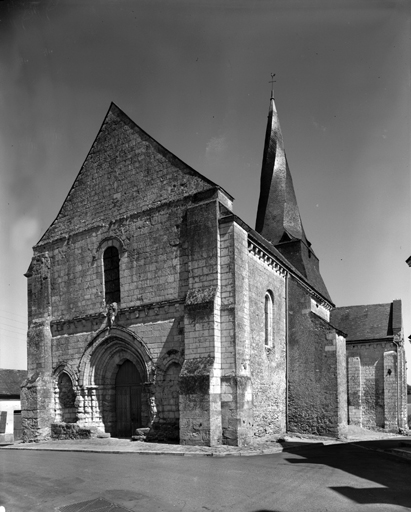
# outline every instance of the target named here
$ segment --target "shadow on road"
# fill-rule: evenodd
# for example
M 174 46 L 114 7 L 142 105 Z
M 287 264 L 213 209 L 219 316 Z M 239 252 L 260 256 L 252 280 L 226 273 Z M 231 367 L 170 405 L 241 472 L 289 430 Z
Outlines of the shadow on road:
M 320 444 L 307 445 L 295 443 L 289 447 L 286 442 L 283 448 L 284 452 L 294 453 L 304 459 L 291 458 L 286 460 L 292 464 L 319 464 L 328 466 L 362 478 L 370 483 L 364 482 L 364 487 L 335 486 L 329 488 L 359 504 L 387 504 L 411 507 L 411 465 L 400 460 L 395 460 L 383 453 L 376 451 L 375 448 L 389 450 L 400 446 L 401 440 L 394 440 L 364 441 L 324 446 Z

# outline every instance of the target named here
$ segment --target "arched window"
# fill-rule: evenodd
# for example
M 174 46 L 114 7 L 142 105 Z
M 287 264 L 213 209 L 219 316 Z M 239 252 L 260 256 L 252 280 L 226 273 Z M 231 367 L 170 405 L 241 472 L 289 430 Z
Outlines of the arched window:
M 105 301 L 107 305 L 114 302 L 119 303 L 120 301 L 120 282 L 119 265 L 120 261 L 118 249 L 114 246 L 109 246 L 104 252 L 103 260 L 104 266 Z
M 273 345 L 273 333 L 274 329 L 273 322 L 273 311 L 274 303 L 273 296 L 271 291 L 267 291 L 265 295 L 265 308 L 264 312 L 265 320 L 265 346 L 272 347 Z

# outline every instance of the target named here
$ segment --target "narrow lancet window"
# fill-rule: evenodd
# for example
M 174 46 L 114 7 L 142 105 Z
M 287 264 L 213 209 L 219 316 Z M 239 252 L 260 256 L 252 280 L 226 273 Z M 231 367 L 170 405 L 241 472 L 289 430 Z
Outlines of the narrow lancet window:
M 273 309 L 274 303 L 272 294 L 269 290 L 265 296 L 265 346 L 272 347 L 273 343 Z
M 119 303 L 120 301 L 120 280 L 119 265 L 120 261 L 118 249 L 113 246 L 109 246 L 104 252 L 103 260 L 104 264 L 104 273 L 105 295 L 106 304 L 110 304 L 114 302 Z

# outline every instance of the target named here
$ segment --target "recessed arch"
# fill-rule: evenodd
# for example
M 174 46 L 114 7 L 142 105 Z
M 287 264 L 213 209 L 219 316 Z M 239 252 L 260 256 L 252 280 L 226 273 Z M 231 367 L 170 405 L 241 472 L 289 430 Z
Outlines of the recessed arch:
M 82 425 L 92 424 L 104 429 L 113 435 L 124 435 L 124 431 L 118 432 L 119 423 L 118 421 L 116 380 L 119 370 L 125 363 L 132 364 L 139 376 L 138 403 L 138 420 L 130 416 L 130 432 L 135 428 L 147 426 L 150 422 L 151 412 L 150 406 L 151 386 L 154 376 L 154 370 L 153 359 L 145 343 L 130 330 L 119 326 L 110 327 L 106 327 L 88 344 L 82 357 L 79 370 L 79 382 L 83 399 L 83 407 L 84 415 L 82 419 Z M 136 392 L 130 388 L 129 391 Z
M 58 379 L 61 373 L 64 372 L 69 375 L 73 385 L 74 390 L 78 387 L 78 372 L 66 361 L 59 360 L 55 367 L 52 373 L 52 376 L 57 383 Z
M 147 382 L 151 380 L 154 372 L 153 365 L 153 359 L 149 350 L 143 340 L 130 330 L 122 327 L 117 326 L 115 327 L 107 327 L 102 330 L 89 342 L 81 359 L 79 366 L 79 385 L 83 387 L 113 383 L 112 379 L 103 373 L 110 368 L 128 358 L 135 364 L 141 366 L 142 374 L 142 378 Z
M 73 384 L 72 380 L 68 374 L 64 370 L 58 375 L 57 385 L 58 389 L 59 413 L 60 418 L 62 422 L 69 423 L 73 423 L 77 421 L 77 412 L 75 402 L 76 394 L 73 388 Z
M 107 248 L 112 246 L 117 248 L 121 257 L 126 250 L 125 247 L 124 243 L 121 238 L 120 238 L 116 236 L 109 236 L 101 240 L 97 247 L 96 253 L 103 253 Z
M 156 421 L 160 423 L 162 427 L 167 429 L 169 441 L 179 441 L 179 430 L 180 412 L 179 399 L 180 395 L 179 388 L 179 380 L 182 367 L 184 360 L 184 356 L 182 352 L 174 349 L 171 349 L 159 359 L 156 366 L 156 385 L 155 392 L 156 414 Z

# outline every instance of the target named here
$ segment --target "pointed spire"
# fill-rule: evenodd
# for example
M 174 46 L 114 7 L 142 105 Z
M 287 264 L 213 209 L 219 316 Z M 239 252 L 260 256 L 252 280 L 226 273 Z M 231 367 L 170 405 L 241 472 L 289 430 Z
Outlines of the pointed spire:
M 260 195 L 257 214 L 256 231 L 273 244 L 283 255 L 309 282 L 326 300 L 331 300 L 319 271 L 319 260 L 315 255 L 305 235 L 295 194 L 293 183 L 284 148 L 283 138 L 277 112 L 272 89 L 265 139 L 261 176 Z
M 274 244 L 279 243 L 285 235 L 289 239 L 295 239 L 306 240 L 296 199 L 294 188 L 285 153 L 283 139 L 272 89 L 265 140 L 262 167 L 259 204 L 257 214 L 256 231 Z

